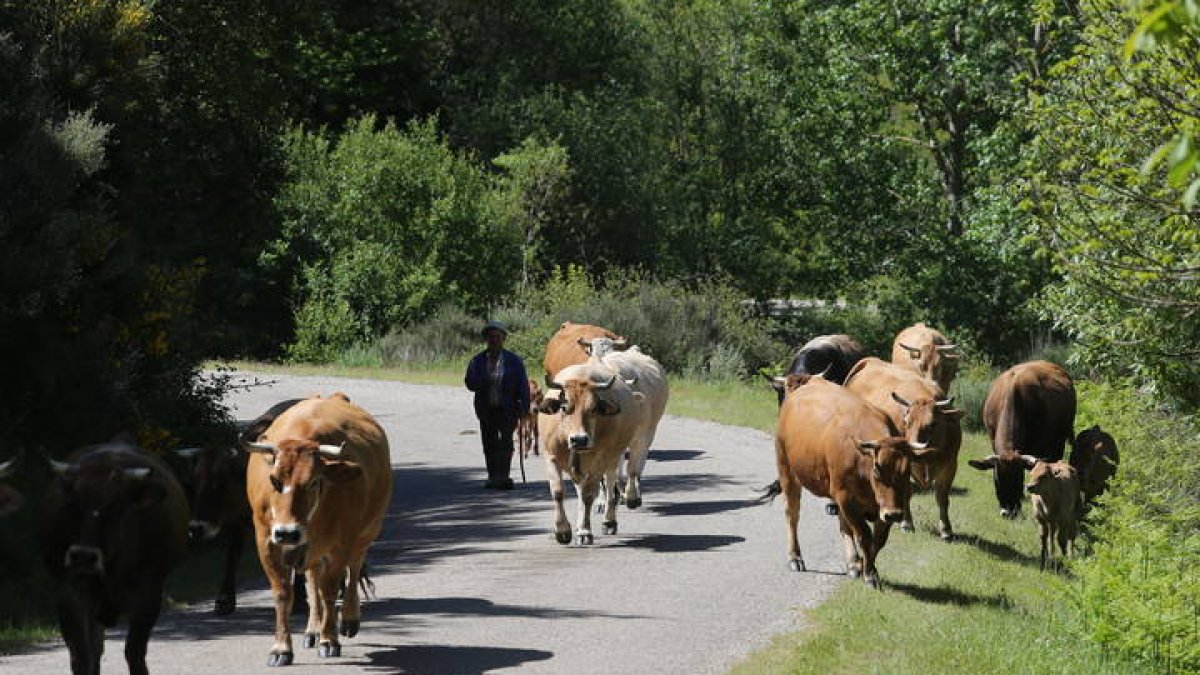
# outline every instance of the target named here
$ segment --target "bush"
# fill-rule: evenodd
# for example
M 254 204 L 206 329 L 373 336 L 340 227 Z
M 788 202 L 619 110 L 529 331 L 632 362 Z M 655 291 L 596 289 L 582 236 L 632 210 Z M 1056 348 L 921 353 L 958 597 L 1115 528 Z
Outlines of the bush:
M 377 349 L 382 365 L 389 366 L 453 359 L 463 356 L 481 347 L 480 331 L 483 321 L 453 305 L 443 305 L 430 319 L 413 325 L 406 329 L 391 333 L 379 342 Z
M 954 407 L 967 413 L 961 423 L 964 431 L 980 432 L 984 430 L 981 417 L 983 405 L 992 382 L 998 374 L 998 370 L 985 363 L 968 360 L 965 366 L 961 367 L 951 385 L 949 394 L 954 398 Z
M 1078 560 L 1071 566 L 1078 579 L 1076 600 L 1091 639 L 1110 649 L 1135 657 L 1170 663 L 1179 672 L 1200 672 L 1200 538 L 1200 454 L 1195 452 L 1196 419 L 1188 417 L 1173 417 L 1153 408 L 1142 394 L 1131 387 L 1078 382 L 1081 403 L 1076 427 L 1083 428 L 1098 423 L 1116 439 L 1122 460 L 1110 491 L 1091 514 L 1088 530 L 1093 555 Z

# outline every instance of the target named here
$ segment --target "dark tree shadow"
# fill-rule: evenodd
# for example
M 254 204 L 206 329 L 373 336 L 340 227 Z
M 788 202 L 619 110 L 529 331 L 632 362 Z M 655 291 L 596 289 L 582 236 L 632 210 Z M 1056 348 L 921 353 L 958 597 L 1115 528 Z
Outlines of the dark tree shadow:
M 364 654 L 370 661 L 366 670 L 408 675 L 473 675 L 505 668 L 517 667 L 525 663 L 548 660 L 554 656 L 552 652 L 541 650 L 445 645 L 413 645 L 395 646 L 370 644 L 363 646 L 378 648 Z
M 681 502 L 661 504 L 650 507 L 650 511 L 666 516 L 690 516 L 715 514 L 760 505 L 760 500 L 752 499 L 748 500 L 726 500 L 691 502 Z
M 432 598 L 392 598 L 376 601 L 364 606 L 364 624 L 373 618 L 389 627 L 396 621 L 430 615 L 473 617 L 519 617 L 543 619 L 583 618 L 604 618 L 629 619 L 646 618 L 639 615 L 617 614 L 605 612 L 556 608 L 552 607 L 497 604 L 484 598 L 462 597 L 436 597 Z
M 745 541 L 744 537 L 728 535 L 689 535 L 656 534 L 632 537 L 621 543 L 625 546 L 636 548 L 646 548 L 661 553 L 686 552 L 701 552 Z
M 931 588 L 895 582 L 889 582 L 885 580 L 883 584 L 885 589 L 901 592 L 919 601 L 932 604 L 964 606 L 987 606 L 1005 609 L 1011 609 L 1013 605 L 1011 600 L 1004 594 L 985 596 L 963 592 L 942 586 Z
M 706 451 L 698 450 L 665 450 L 652 448 L 648 456 L 650 460 L 666 462 L 692 460 L 704 455 Z
M 1024 565 L 1040 566 L 1040 558 L 1021 552 L 1006 544 L 991 541 L 980 536 L 956 534 L 955 541 L 965 543 L 976 547 L 981 551 L 998 559 L 1013 562 Z

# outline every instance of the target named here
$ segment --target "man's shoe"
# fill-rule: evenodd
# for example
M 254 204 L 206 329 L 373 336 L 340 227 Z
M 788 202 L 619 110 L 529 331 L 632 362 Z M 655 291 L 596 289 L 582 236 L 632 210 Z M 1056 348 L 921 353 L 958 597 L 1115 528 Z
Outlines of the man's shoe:
M 499 485 L 490 479 L 483 484 L 483 489 L 498 489 Z
M 510 478 L 505 478 L 496 485 L 497 489 L 506 490 L 512 490 L 514 487 L 514 481 Z

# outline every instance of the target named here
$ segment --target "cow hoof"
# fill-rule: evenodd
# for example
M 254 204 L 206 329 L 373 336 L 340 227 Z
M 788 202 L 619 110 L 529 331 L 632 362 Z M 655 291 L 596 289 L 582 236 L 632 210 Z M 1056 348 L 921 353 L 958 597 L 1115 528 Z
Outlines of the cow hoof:
M 570 544 L 572 537 L 571 533 L 568 531 L 566 532 L 556 532 L 554 536 L 556 541 L 560 544 L 565 545 Z
M 592 545 L 594 540 L 593 535 L 589 533 L 578 535 L 577 540 L 578 545 Z
M 287 666 L 293 663 L 293 652 L 283 652 L 279 653 L 270 653 L 267 662 L 268 667 L 274 667 Z
M 878 590 L 880 589 L 880 584 L 878 578 L 875 576 L 869 576 L 864 579 L 866 584 L 873 589 Z
M 642 503 L 642 499 L 639 497 L 632 498 L 626 499 L 626 503 L 627 507 L 631 510 L 638 509 Z
M 318 656 L 323 658 L 332 657 L 341 657 L 341 645 L 338 643 L 321 643 L 317 652 Z
M 942 541 L 949 542 L 954 541 L 955 537 L 954 533 L 951 531 L 942 531 L 939 535 Z
M 847 571 L 847 574 L 850 578 L 855 579 L 859 578 L 861 575 L 861 571 L 856 568 L 852 568 Z
M 915 528 L 912 522 L 909 521 L 901 522 L 900 529 L 905 532 L 914 532 Z
M 307 649 L 311 649 L 315 647 L 317 643 L 318 634 L 314 633 L 305 633 L 303 638 L 302 643 L 303 648 Z
M 343 620 L 340 629 L 340 634 L 345 637 L 352 638 L 356 636 L 359 631 L 360 625 L 360 620 Z
M 609 535 L 613 535 L 617 534 L 618 526 L 616 522 L 610 523 L 603 523 L 603 530 L 604 534 Z
M 825 509 L 826 513 L 831 516 L 835 516 L 839 515 L 839 508 L 837 504 L 832 502 L 825 505 Z
M 236 599 L 232 597 L 221 596 L 216 599 L 214 607 L 214 612 L 219 616 L 226 616 L 232 614 L 236 608 Z
M 789 567 L 792 571 L 799 572 L 805 572 L 806 568 L 805 564 L 802 559 L 798 558 L 794 558 L 789 561 Z

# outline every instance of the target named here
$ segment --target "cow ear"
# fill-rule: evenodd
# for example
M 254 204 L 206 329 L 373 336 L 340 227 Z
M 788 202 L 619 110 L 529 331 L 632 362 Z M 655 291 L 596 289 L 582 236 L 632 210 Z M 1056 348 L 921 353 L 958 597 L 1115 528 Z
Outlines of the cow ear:
M 559 412 L 563 401 L 557 397 L 544 397 L 537 407 L 538 412 L 544 414 L 555 414 Z
M 358 463 L 352 462 L 323 460 L 321 464 L 321 475 L 333 483 L 342 483 L 351 481 L 359 478 L 362 474 L 362 468 Z
M 968 465 L 979 470 L 990 470 L 994 468 L 996 464 L 997 458 L 994 454 L 981 460 L 972 459 L 968 461 Z
M 597 400 L 596 408 L 596 412 L 601 415 L 608 416 L 614 416 L 620 413 L 621 409 L 617 403 L 604 399 Z

